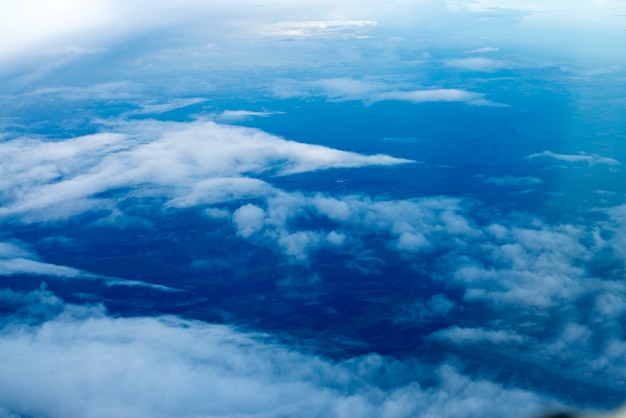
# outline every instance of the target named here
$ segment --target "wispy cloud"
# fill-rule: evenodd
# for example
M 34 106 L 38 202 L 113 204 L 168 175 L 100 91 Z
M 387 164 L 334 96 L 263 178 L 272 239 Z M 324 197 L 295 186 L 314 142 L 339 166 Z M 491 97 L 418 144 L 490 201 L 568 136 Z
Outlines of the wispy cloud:
M 134 280 L 129 280 L 93 274 L 82 270 L 62 265 L 47 263 L 41 260 L 33 252 L 29 251 L 15 243 L 7 242 L 0 242 L 0 276 L 27 275 L 43 276 L 52 278 L 69 279 L 96 280 L 102 281 L 108 286 L 133 286 L 146 287 L 164 291 L 176 291 L 178 290 L 165 286 L 152 284 Z
M 101 83 L 86 87 L 66 86 L 40 88 L 24 94 L 22 97 L 40 100 L 48 98 L 52 98 L 59 99 L 63 101 L 98 101 L 121 100 L 137 99 L 140 95 L 136 86 L 129 82 L 125 81 L 117 81 L 115 82 Z
M 211 186 L 218 186 L 226 199 L 229 194 L 253 189 L 238 189 L 242 179 L 263 175 L 287 175 L 326 169 L 357 167 L 369 165 L 397 165 L 412 161 L 381 155 L 370 156 L 287 140 L 256 130 L 216 124 L 209 121 L 198 121 L 186 124 L 150 121 L 122 122 L 116 126 L 117 133 L 104 133 L 54 142 L 29 138 L 18 138 L 0 143 L 0 153 L 2 161 L 0 187 L 4 206 L 0 210 L 0 216 L 25 215 L 40 218 L 57 219 L 95 209 L 111 210 L 113 202 L 95 196 L 100 193 L 118 188 L 150 184 L 154 192 L 179 201 L 187 195 L 195 195 Z M 230 184 L 236 188 L 231 190 L 223 189 Z M 248 182 L 248 185 L 258 186 L 259 182 Z
M 274 94 L 280 98 L 303 97 L 323 97 L 330 100 L 341 101 L 359 100 L 369 104 L 382 101 L 404 101 L 412 103 L 443 102 L 456 102 L 484 106 L 500 106 L 502 105 L 489 101 L 484 94 L 459 89 L 449 88 L 411 89 L 402 88 L 379 81 L 367 81 L 348 78 L 333 78 L 317 80 L 310 82 L 297 82 L 290 80 L 283 80 L 274 87 Z
M 322 21 L 287 21 L 275 23 L 268 28 L 259 32 L 261 36 L 283 37 L 290 38 L 301 38 L 320 37 L 325 38 L 348 37 L 365 37 L 369 30 L 379 24 L 373 20 L 324 20 Z
M 603 164 L 610 165 L 620 165 L 620 162 L 610 157 L 604 157 L 594 154 L 581 153 L 577 154 L 561 154 L 552 152 L 547 150 L 539 153 L 534 153 L 527 156 L 528 159 L 536 159 L 543 158 L 572 163 L 585 163 L 591 165 Z
M 502 177 L 488 177 L 484 179 L 484 183 L 493 184 L 497 186 L 510 186 L 514 187 L 527 186 L 532 186 L 537 185 L 543 183 L 542 179 L 534 177 L 525 177 L 507 176 Z
M 299 262 L 307 261 L 310 252 L 321 247 L 329 247 L 349 253 L 351 247 L 361 248 L 364 237 L 373 233 L 387 237 L 388 246 L 402 253 L 413 254 L 437 250 L 449 246 L 445 241 L 451 237 L 466 237 L 477 233 L 467 221 L 457 200 L 448 198 L 432 198 L 401 201 L 389 200 L 374 200 L 361 196 L 334 197 L 323 194 L 306 195 L 275 190 L 272 195 L 267 195 L 263 206 L 247 204 L 236 209 L 232 215 L 234 225 L 239 235 L 258 243 L 278 249 L 288 257 Z M 319 228 L 308 226 L 305 219 L 312 214 L 332 222 L 335 227 Z
M 170 100 L 164 103 L 141 104 L 140 109 L 126 113 L 125 115 L 156 115 L 179 109 L 185 108 L 197 104 L 208 101 L 204 98 L 181 98 Z
M 223 122 L 234 122 L 244 120 L 255 117 L 267 117 L 278 114 L 284 114 L 284 112 L 260 111 L 238 110 L 225 110 L 220 113 L 216 114 L 214 118 L 216 121 Z

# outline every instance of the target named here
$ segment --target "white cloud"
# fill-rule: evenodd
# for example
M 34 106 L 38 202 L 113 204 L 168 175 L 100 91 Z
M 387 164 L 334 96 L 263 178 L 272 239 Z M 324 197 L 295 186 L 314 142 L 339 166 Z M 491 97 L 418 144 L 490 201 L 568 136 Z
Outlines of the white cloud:
M 373 20 L 325 20 L 323 21 L 286 21 L 274 23 L 270 27 L 263 29 L 258 33 L 262 36 L 283 37 L 290 38 L 302 38 L 317 37 L 326 38 L 349 37 L 364 37 L 371 28 L 379 24 Z
M 474 261 L 459 259 L 450 262 L 457 264 L 454 280 L 463 283 L 466 288 L 465 295 L 466 300 L 475 301 L 487 301 L 495 305 L 507 305 L 547 307 L 559 304 L 566 300 L 574 300 L 586 292 L 583 282 L 585 271 L 579 266 L 590 257 L 590 251 L 578 241 L 584 236 L 584 230 L 569 226 L 545 227 L 540 229 L 513 227 L 508 234 L 499 234 L 505 239 L 499 243 L 484 243 L 481 247 L 484 252 Z
M 284 112 L 257 111 L 242 110 L 225 110 L 215 116 L 215 121 L 225 122 L 229 122 L 245 120 L 254 117 L 266 117 L 277 114 L 284 114 Z
M 241 207 L 233 213 L 233 222 L 238 230 L 238 234 L 244 237 L 248 237 L 258 232 L 263 228 L 265 215 L 265 211 L 257 206 L 250 204 Z
M 53 276 L 66 277 L 71 278 L 81 276 L 90 276 L 89 274 L 73 268 L 40 262 L 35 260 L 24 258 L 13 258 L 9 259 L 4 259 L 0 260 L 0 275 L 6 275 L 29 274 Z
M 620 162 L 610 157 L 604 157 L 594 154 L 578 153 L 580 154 L 561 154 L 552 152 L 547 150 L 539 153 L 534 153 L 527 156 L 528 159 L 532 159 L 545 158 L 572 163 L 586 163 L 590 165 L 604 164 L 611 165 L 620 165 Z
M 257 130 L 221 125 L 206 121 L 198 121 L 186 124 L 150 121 L 122 122 L 113 128 L 118 133 L 105 133 L 57 141 L 29 138 L 16 138 L 0 143 L 0 190 L 3 206 L 0 210 L 0 216 L 27 216 L 31 219 L 60 219 L 94 209 L 111 210 L 112 202 L 94 196 L 100 193 L 121 188 L 143 186 L 137 195 L 150 193 L 168 197 L 172 206 L 181 206 L 230 199 L 272 189 L 253 177 L 262 174 L 287 175 L 324 169 L 358 167 L 369 165 L 396 165 L 412 161 L 383 155 L 371 156 L 285 140 Z
M 181 196 L 171 199 L 166 205 L 166 207 L 177 207 L 181 208 L 202 205 L 207 205 L 241 199 L 246 199 L 264 196 L 271 196 L 276 192 L 274 188 L 265 181 L 257 179 L 245 177 L 216 177 L 198 181 L 192 185 L 189 191 Z
M 80 270 L 64 266 L 45 263 L 38 260 L 36 255 L 16 243 L 0 242 L 0 275 L 7 275 L 30 274 L 71 278 L 83 276 L 89 278 L 94 278 L 95 276 Z
M 169 292 L 179 290 L 170 287 L 134 280 L 130 280 L 93 274 L 83 270 L 61 265 L 48 263 L 41 261 L 37 255 L 30 251 L 26 250 L 23 246 L 15 243 L 5 242 L 0 242 L 0 276 L 28 275 L 45 276 L 53 278 L 68 279 L 95 280 L 101 280 L 108 286 L 131 286 L 146 287 Z
M 394 91 L 382 92 L 374 96 L 372 100 L 377 101 L 391 100 L 406 101 L 414 103 L 429 102 L 463 102 L 472 103 L 482 99 L 485 95 L 456 89 L 430 89 L 428 90 Z
M 332 78 L 328 79 L 322 79 L 310 82 L 298 82 L 291 80 L 283 80 L 274 85 L 274 94 L 280 98 L 305 97 L 324 97 L 330 100 L 343 101 L 358 100 L 369 104 L 384 101 L 404 101 L 412 103 L 445 102 L 456 102 L 484 106 L 502 106 L 486 99 L 484 94 L 459 89 L 445 88 L 413 89 L 400 88 L 394 85 L 378 81 L 368 81 L 349 78 Z
M 246 334 L 229 327 L 184 320 L 174 317 L 110 318 L 101 309 L 60 304 L 45 290 L 22 296 L 22 303 L 32 307 L 21 312 L 28 317 L 13 316 L 0 333 L 0 374 L 12 378 L 0 380 L 0 407 L 9 414 L 56 417 L 77 416 L 91 418 L 115 415 L 136 417 L 223 416 L 269 417 L 306 415 L 313 417 L 470 417 L 529 416 L 554 401 L 526 390 L 505 386 L 483 379 L 466 376 L 450 365 L 426 366 L 410 360 L 406 363 L 376 355 L 333 361 L 310 354 L 303 354 L 274 342 L 262 335 Z M 26 325 L 37 308 L 45 320 Z M 19 303 L 20 294 L 0 295 L 10 297 L 13 305 Z

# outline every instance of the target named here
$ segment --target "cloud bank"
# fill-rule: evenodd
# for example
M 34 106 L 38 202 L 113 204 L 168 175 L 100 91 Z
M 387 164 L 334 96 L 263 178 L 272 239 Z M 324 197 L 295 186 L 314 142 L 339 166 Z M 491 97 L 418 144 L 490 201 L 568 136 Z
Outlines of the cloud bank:
M 0 296 L 5 304 L 23 307 L 2 328 L 0 334 L 1 375 L 12 377 L 0 381 L 0 406 L 3 416 L 102 417 L 114 415 L 139 417 L 222 416 L 270 417 L 306 415 L 312 417 L 474 417 L 527 416 L 555 402 L 522 389 L 503 386 L 485 379 L 470 379 L 453 363 L 431 366 L 410 360 L 400 361 L 373 354 L 342 361 L 337 361 L 287 348 L 263 335 L 246 333 L 229 327 L 184 320 L 174 317 L 156 317 L 112 318 L 99 307 L 67 305 L 44 289 L 25 294 L 2 290 Z M 19 322 L 28 309 L 40 311 L 41 320 L 35 323 Z

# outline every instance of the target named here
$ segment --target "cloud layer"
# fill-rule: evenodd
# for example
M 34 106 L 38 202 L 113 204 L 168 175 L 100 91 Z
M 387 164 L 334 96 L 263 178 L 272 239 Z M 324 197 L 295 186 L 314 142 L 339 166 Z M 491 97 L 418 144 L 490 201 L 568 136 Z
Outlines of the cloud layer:
M 20 324 L 19 313 L 0 332 L 1 375 L 11 377 L 0 382 L 0 412 L 2 416 L 103 417 L 112 415 L 138 417 L 223 416 L 271 417 L 305 415 L 313 417 L 405 417 L 418 415 L 425 417 L 472 417 L 527 416 L 554 402 L 522 389 L 506 387 L 488 380 L 471 380 L 452 364 L 443 364 L 435 368 L 412 361 L 397 361 L 373 354 L 339 362 L 292 350 L 262 335 L 248 334 L 229 327 L 182 320 L 175 317 L 158 317 L 112 318 L 97 307 L 66 305 L 44 289 L 25 295 L 5 290 L 0 293 L 3 302 L 12 305 L 20 303 L 32 310 L 38 309 L 43 315 L 40 323 Z

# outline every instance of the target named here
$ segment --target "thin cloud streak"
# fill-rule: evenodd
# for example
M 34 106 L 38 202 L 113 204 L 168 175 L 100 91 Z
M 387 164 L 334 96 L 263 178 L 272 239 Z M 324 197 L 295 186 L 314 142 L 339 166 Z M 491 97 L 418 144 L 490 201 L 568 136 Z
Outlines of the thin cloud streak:
M 586 163 L 593 166 L 598 164 L 615 165 L 620 165 L 620 162 L 610 157 L 604 157 L 594 154 L 578 153 L 580 154 L 561 154 L 546 150 L 546 151 L 531 154 L 526 157 L 529 159 L 540 159 L 544 158 L 573 163 Z
M 453 88 L 436 88 L 412 90 L 408 89 L 402 89 L 387 83 L 376 81 L 366 81 L 349 78 L 330 78 L 307 82 L 299 82 L 291 80 L 281 80 L 274 87 L 274 95 L 278 98 L 311 97 L 322 97 L 332 101 L 362 101 L 367 104 L 385 101 L 402 101 L 414 103 L 455 102 L 481 106 L 504 106 L 501 104 L 493 102 L 486 99 L 484 94 Z
M 95 274 L 82 270 L 62 265 L 47 263 L 43 261 L 34 253 L 25 249 L 21 246 L 11 242 L 0 242 L 0 276 L 14 276 L 18 275 L 31 276 L 39 276 L 64 280 L 68 279 L 81 280 L 102 281 L 107 286 L 145 287 L 168 292 L 178 292 L 179 290 L 171 287 L 134 280 L 104 276 Z

